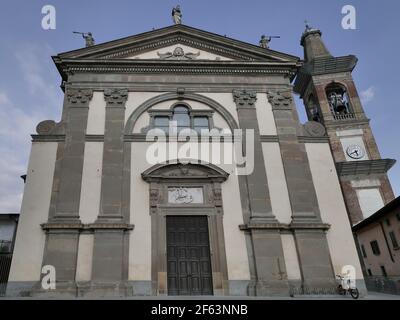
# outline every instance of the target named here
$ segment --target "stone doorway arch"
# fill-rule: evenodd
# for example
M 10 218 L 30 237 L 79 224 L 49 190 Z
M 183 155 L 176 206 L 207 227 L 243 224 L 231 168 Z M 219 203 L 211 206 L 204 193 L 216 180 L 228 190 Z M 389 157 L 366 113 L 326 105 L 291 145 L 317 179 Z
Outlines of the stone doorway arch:
M 142 173 L 142 178 L 149 183 L 150 206 L 152 243 L 152 268 L 151 272 L 152 282 L 152 290 L 154 295 L 168 295 L 167 254 L 167 217 L 181 217 L 200 216 L 207 217 L 208 227 L 210 258 L 212 277 L 212 291 L 214 295 L 228 295 L 228 280 L 223 223 L 223 207 L 221 189 L 221 184 L 228 179 L 228 173 L 211 164 L 188 163 L 184 164 L 178 162 L 158 164 Z M 191 201 L 187 199 L 183 201 L 175 201 L 171 194 L 180 188 L 189 194 L 193 193 Z

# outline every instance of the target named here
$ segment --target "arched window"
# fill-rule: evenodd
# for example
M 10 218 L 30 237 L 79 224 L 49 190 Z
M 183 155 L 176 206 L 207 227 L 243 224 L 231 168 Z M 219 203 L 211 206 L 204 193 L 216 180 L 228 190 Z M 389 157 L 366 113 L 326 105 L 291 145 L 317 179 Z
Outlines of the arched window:
M 336 83 L 332 83 L 326 87 L 326 93 L 332 114 L 335 116 L 345 116 L 353 113 L 350 103 L 348 95 L 346 89 L 343 85 Z
M 176 121 L 177 125 L 177 131 L 179 132 L 184 129 L 189 128 L 190 128 L 191 125 L 190 120 L 189 110 L 186 106 L 182 105 L 178 105 L 173 108 L 173 110 L 172 121 Z
M 177 104 L 172 106 L 169 110 L 161 110 L 157 109 L 149 110 L 150 116 L 150 128 L 158 128 L 168 133 L 173 121 L 178 133 L 184 129 L 191 129 L 195 130 L 199 134 L 201 134 L 203 130 L 207 131 L 213 128 L 215 128 L 213 124 L 213 111 L 208 109 L 204 110 L 195 110 L 191 109 L 188 105 L 184 104 Z

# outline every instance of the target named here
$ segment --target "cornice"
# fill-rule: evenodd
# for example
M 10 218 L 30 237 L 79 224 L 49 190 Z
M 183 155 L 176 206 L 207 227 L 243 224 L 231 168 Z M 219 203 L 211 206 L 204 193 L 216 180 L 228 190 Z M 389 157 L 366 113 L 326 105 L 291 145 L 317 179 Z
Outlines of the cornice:
M 309 82 L 310 82 L 313 76 L 328 74 L 332 74 L 346 72 L 352 72 L 356 65 L 358 60 L 356 56 L 352 55 L 337 57 L 322 57 L 316 58 L 309 62 L 305 62 L 299 70 L 296 80 L 294 84 L 294 91 L 299 94 L 302 98 Z
M 378 174 L 383 174 L 388 172 L 393 166 L 397 161 L 393 159 L 378 159 L 376 160 L 368 160 L 356 161 L 340 162 L 336 163 L 336 167 L 338 176 L 352 176 Z
M 57 66 L 64 80 L 68 79 L 67 75 L 78 73 L 132 73 L 136 74 L 140 73 L 145 74 L 151 73 L 156 74 L 184 74 L 197 75 L 202 74 L 225 75 L 280 75 L 288 77 L 292 80 L 296 74 L 299 66 L 297 63 L 273 62 L 265 62 L 227 61 L 193 60 L 189 61 L 157 60 L 143 60 L 121 59 L 108 60 L 96 59 L 67 59 L 65 60 L 58 60 Z

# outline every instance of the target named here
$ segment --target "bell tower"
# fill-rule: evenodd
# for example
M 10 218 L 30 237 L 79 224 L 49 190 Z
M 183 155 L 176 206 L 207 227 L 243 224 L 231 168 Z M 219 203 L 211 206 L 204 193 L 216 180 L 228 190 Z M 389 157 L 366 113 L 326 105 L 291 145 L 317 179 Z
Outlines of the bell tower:
M 351 73 L 357 64 L 357 58 L 353 55 L 334 57 L 328 50 L 321 38 L 322 34 L 320 30 L 307 26 L 301 38 L 301 44 L 304 48 L 304 62 L 295 81 L 295 91 L 303 99 L 308 119 L 319 122 L 325 126 L 330 142 L 331 149 L 335 162 L 350 220 L 353 225 L 366 218 L 395 198 L 386 172 L 396 163 L 394 159 L 382 159 L 369 124 L 370 120 L 366 116 Z

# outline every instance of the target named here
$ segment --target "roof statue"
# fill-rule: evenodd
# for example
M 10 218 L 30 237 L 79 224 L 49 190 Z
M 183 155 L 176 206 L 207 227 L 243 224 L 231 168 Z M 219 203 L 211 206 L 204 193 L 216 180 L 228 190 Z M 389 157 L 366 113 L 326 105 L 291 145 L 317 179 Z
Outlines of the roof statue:
M 180 7 L 180 5 L 178 5 L 172 9 L 172 17 L 175 24 L 182 24 L 182 15 Z
M 83 38 L 84 38 L 86 43 L 86 47 L 89 47 L 95 45 L 95 41 L 91 32 L 86 33 L 80 32 L 78 32 L 74 31 L 73 33 L 77 34 L 81 34 Z
M 262 35 L 260 41 L 259 40 L 259 45 L 260 47 L 268 49 L 269 48 L 269 44 L 273 37 L 274 38 L 280 38 L 280 36 L 270 36 Z

